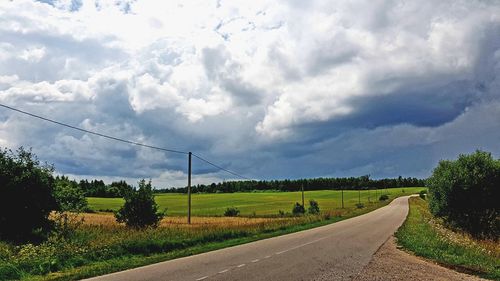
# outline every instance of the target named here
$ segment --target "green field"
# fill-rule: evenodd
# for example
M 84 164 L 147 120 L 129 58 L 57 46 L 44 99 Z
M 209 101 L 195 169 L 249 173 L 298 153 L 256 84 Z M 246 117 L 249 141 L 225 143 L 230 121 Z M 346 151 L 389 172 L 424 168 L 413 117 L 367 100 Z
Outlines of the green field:
M 227 193 L 205 194 L 192 194 L 192 214 L 195 216 L 221 216 L 227 207 L 234 207 L 238 208 L 243 216 L 255 215 L 259 216 L 274 215 L 278 214 L 279 209 L 285 212 L 290 212 L 295 202 L 301 202 L 301 192 L 256 192 L 254 193 Z M 365 190 L 360 192 L 349 190 L 344 192 L 344 207 L 351 207 L 357 205 L 360 196 L 361 203 L 366 203 L 376 201 L 381 194 L 387 194 L 392 198 L 406 194 L 411 194 L 416 193 L 426 188 L 420 187 L 403 188 L 395 188 L 375 190 Z M 187 213 L 187 194 L 160 194 L 155 197 L 160 209 L 167 208 L 167 215 L 180 216 L 185 216 Z M 337 190 L 323 190 L 321 191 L 305 191 L 305 197 L 306 207 L 308 204 L 308 200 L 313 199 L 318 201 L 321 210 L 331 210 L 341 208 L 341 191 Z M 97 198 L 89 197 L 88 201 L 90 208 L 95 211 L 104 210 L 118 210 L 123 204 L 123 199 L 119 198 Z

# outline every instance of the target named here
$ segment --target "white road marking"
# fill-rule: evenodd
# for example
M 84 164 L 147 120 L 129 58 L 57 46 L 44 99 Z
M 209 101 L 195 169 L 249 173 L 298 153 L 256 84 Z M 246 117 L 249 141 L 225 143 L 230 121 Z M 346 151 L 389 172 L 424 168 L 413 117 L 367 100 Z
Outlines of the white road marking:
M 322 238 L 305 243 L 288 249 L 274 253 L 277 255 L 279 255 L 283 253 L 309 245 L 320 241 L 326 238 L 328 238 L 328 236 Z M 195 280 L 197 281 L 200 281 L 205 279 L 209 277 L 207 276 L 202 277 Z M 229 271 L 229 269 L 226 269 L 219 272 L 217 273 L 222 274 Z M 255 259 L 250 262 L 254 263 L 260 261 L 259 259 Z M 236 267 L 239 268 L 243 267 L 247 264 L 241 264 Z M 271 255 L 268 255 L 263 258 L 266 259 L 271 258 Z
M 283 253 L 288 252 L 288 251 L 297 249 L 311 244 L 318 242 L 327 238 L 329 236 L 325 237 L 315 240 L 299 245 L 282 251 L 276 252 L 276 255 L 279 255 Z

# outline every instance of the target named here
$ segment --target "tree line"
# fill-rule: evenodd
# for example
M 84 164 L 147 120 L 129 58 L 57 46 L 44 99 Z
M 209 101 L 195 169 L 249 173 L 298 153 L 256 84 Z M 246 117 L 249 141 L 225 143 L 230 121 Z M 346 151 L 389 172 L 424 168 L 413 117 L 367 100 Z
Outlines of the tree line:
M 338 190 L 379 189 L 397 187 L 416 187 L 425 186 L 425 180 L 410 177 L 406 178 L 402 177 L 395 178 L 375 179 L 371 179 L 369 175 L 357 177 L 329 178 L 323 178 L 303 179 L 291 180 L 287 179 L 283 180 L 257 181 L 229 181 L 214 183 L 208 185 L 200 184 L 192 186 L 192 193 L 222 193 L 241 192 L 264 191 L 280 191 L 284 192 L 291 191 L 299 191 L 303 187 L 307 190 Z M 157 189 L 156 192 L 163 193 L 187 193 L 187 187 L 181 187 L 179 188 Z
M 55 182 L 56 186 L 61 185 L 69 185 L 74 188 L 81 190 L 81 191 L 85 197 L 97 197 L 112 198 L 123 197 L 127 193 L 132 190 L 134 190 L 134 187 L 123 180 L 119 181 L 115 181 L 110 184 L 105 184 L 104 181 L 95 179 L 90 181 L 86 180 L 87 179 L 78 181 L 69 179 L 67 176 L 55 176 Z
M 256 181 L 228 181 L 216 183 L 193 185 L 191 191 L 194 193 L 227 193 L 242 192 L 265 191 L 278 191 L 285 192 L 301 190 L 302 186 L 307 190 L 338 190 L 379 189 L 397 187 L 414 187 L 425 186 L 425 180 L 410 177 L 406 178 L 404 177 L 380 179 L 371 179 L 369 175 L 357 177 L 331 178 L 315 178 L 311 179 Z M 106 184 L 101 180 L 80 180 L 79 182 L 72 180 L 65 176 L 56 176 L 55 181 L 57 186 L 62 183 L 72 186 L 81 190 L 85 197 L 96 197 L 113 198 L 122 197 L 129 191 L 134 190 L 134 187 L 123 180 Z M 170 187 L 172 188 L 153 189 L 153 193 L 187 193 L 187 187 Z

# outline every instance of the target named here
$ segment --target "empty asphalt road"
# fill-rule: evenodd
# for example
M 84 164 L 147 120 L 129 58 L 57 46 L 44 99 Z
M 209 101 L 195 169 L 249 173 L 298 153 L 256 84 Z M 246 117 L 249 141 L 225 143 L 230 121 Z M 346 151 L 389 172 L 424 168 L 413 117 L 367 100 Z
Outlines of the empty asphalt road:
M 408 197 L 401 197 L 396 199 L 387 206 L 364 215 L 332 224 L 308 230 L 196 255 L 93 278 L 87 280 L 108 280 L 112 281 L 143 280 L 186 280 L 190 281 L 211 280 L 343 280 L 349 280 L 362 270 L 369 262 L 375 252 L 397 229 L 405 220 L 408 210 Z

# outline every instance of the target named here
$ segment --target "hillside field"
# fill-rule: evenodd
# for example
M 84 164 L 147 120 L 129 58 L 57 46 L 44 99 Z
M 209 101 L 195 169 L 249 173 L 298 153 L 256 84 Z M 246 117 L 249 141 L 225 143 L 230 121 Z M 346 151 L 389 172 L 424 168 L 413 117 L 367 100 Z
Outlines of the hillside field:
M 291 212 L 294 203 L 297 202 L 301 203 L 301 192 L 256 192 L 252 193 L 226 193 L 204 194 L 192 194 L 192 214 L 195 216 L 222 216 L 227 207 L 236 207 L 241 211 L 240 215 L 245 216 L 249 216 L 254 215 L 259 216 L 276 215 L 280 209 L 285 212 Z M 179 216 L 183 216 L 187 215 L 187 194 L 159 194 L 155 197 L 160 209 L 167 208 L 167 215 Z M 313 199 L 318 201 L 321 210 L 332 210 L 341 208 L 341 190 L 323 190 L 321 191 L 305 191 L 305 200 L 307 209 L 309 200 Z M 397 196 L 408 194 L 413 194 L 425 189 L 424 187 L 405 187 L 403 188 L 396 188 L 373 190 L 362 190 L 360 194 L 361 199 L 361 203 L 365 203 L 377 201 L 381 194 L 388 194 L 391 199 Z M 91 209 L 96 211 L 111 210 L 118 210 L 123 204 L 123 199 L 119 198 L 99 198 L 89 197 L 88 202 Z M 358 201 L 358 191 L 350 190 L 344 191 L 344 208 L 353 207 Z

